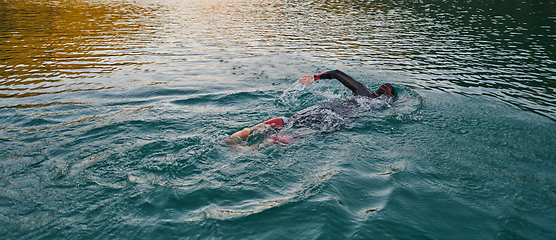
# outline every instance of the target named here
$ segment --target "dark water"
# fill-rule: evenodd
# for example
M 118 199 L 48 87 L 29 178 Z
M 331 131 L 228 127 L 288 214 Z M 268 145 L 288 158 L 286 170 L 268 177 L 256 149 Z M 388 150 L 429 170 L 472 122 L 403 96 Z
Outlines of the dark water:
M 7 239 L 447 239 L 552 239 L 556 234 L 556 100 L 556 3 L 552 1 L 300 1 L 260 0 L 180 1 L 176 0 L 20 1 L 2 0 L 0 6 L 0 235 Z M 322 81 L 304 88 L 294 83 L 303 75 L 314 74 L 331 69 L 340 69 L 373 88 L 386 81 L 395 84 L 397 96 L 387 109 L 370 113 L 350 123 L 347 129 L 329 134 L 312 134 L 288 146 L 270 147 L 248 152 L 231 150 L 221 141 L 226 135 L 276 116 L 288 116 L 313 105 L 342 101 L 350 92 L 335 81 Z

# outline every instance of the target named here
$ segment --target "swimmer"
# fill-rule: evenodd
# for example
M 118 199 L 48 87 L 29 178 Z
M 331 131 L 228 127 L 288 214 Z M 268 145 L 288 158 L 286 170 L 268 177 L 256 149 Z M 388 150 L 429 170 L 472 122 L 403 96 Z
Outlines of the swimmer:
M 288 144 L 294 142 L 298 134 L 305 130 L 311 130 L 324 133 L 330 132 L 341 129 L 345 124 L 345 119 L 356 114 L 360 106 L 356 97 L 376 98 L 382 96 L 393 97 L 395 93 L 395 89 L 391 84 L 387 83 L 380 85 L 373 93 L 364 85 L 343 72 L 339 70 L 332 70 L 315 75 L 302 76 L 299 82 L 305 85 L 309 85 L 321 79 L 336 79 L 353 92 L 353 96 L 341 102 L 315 106 L 301 111 L 288 118 L 284 117 L 274 118 L 237 132 L 228 137 L 225 141 L 228 146 L 235 149 L 257 149 L 261 147 L 277 144 Z M 266 134 L 272 131 L 280 131 L 285 125 L 296 127 L 298 130 L 291 133 L 279 133 L 268 137 L 257 144 L 250 146 L 240 146 L 239 144 L 253 134 L 258 133 Z

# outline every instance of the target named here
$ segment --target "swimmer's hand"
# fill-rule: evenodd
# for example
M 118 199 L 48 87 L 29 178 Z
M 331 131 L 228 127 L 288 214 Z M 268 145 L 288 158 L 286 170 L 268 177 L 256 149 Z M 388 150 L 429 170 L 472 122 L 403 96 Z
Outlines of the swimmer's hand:
M 251 128 L 244 128 L 244 129 L 235 133 L 230 136 L 230 138 L 238 137 L 242 139 L 246 139 L 250 134 L 252 130 Z
M 233 134 L 225 139 L 224 142 L 229 146 L 236 145 L 240 143 L 247 138 L 250 134 L 252 129 L 250 128 L 246 128 Z
M 300 80 L 298 81 L 301 83 L 306 86 L 314 83 L 315 81 L 315 76 L 313 75 L 309 75 L 305 76 L 302 76 Z

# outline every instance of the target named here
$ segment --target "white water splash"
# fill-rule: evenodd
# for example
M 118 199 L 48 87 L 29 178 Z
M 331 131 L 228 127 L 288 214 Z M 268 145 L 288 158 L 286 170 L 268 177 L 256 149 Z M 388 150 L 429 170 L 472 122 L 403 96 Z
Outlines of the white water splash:
M 299 98 L 305 91 L 306 86 L 299 82 L 296 82 L 286 90 L 280 97 L 281 102 L 285 105 L 290 106 L 299 106 L 300 104 Z
M 332 91 L 323 88 L 324 85 L 320 85 L 320 88 L 318 83 L 314 83 L 311 87 L 306 86 L 298 82 L 291 85 L 279 98 L 284 105 L 295 107 L 299 107 L 299 106 L 309 102 L 313 103 L 318 102 L 320 104 L 328 102 L 335 101 L 342 98 L 342 94 L 337 94 Z

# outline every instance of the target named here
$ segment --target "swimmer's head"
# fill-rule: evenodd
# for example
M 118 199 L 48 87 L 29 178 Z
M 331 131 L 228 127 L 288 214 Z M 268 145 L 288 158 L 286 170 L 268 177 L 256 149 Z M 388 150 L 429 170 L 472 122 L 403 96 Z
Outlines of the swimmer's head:
M 391 84 L 387 83 L 383 83 L 385 84 L 380 85 L 376 90 L 374 94 L 375 94 L 376 97 L 380 96 L 384 94 L 386 94 L 386 96 L 393 97 L 395 93 L 395 89 L 394 88 Z

